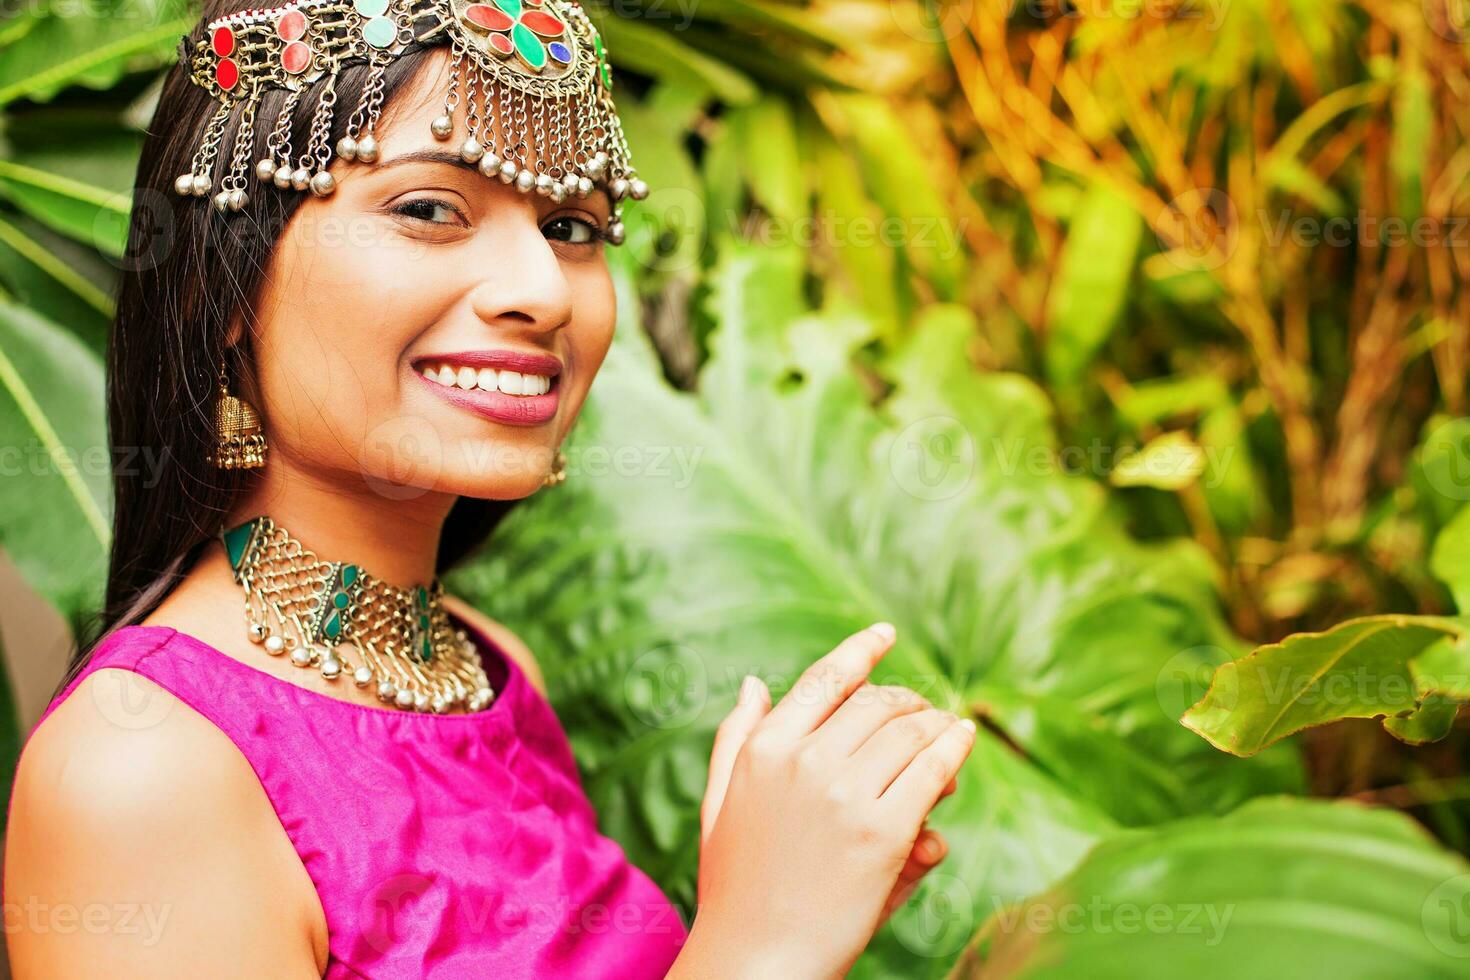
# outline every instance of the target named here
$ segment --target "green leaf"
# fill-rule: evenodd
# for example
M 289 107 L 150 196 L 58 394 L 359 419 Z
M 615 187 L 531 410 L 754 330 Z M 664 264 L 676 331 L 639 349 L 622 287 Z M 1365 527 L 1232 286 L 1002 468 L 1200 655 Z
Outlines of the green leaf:
M 637 72 L 675 84 L 696 84 L 715 93 L 722 101 L 736 105 L 750 102 L 758 97 L 758 90 L 746 75 L 719 60 L 695 50 L 664 29 L 621 16 L 594 16 L 594 20 L 613 55 L 615 67 L 625 66 Z
M 1470 627 L 1464 621 L 1441 617 L 1384 615 L 1351 620 L 1322 633 L 1295 634 L 1278 644 L 1263 645 L 1241 660 L 1224 665 L 1216 673 L 1207 695 L 1186 713 L 1181 722 L 1224 751 L 1245 757 L 1300 730 L 1346 718 L 1408 716 L 1435 688 L 1467 682 L 1457 669 L 1445 670 L 1443 661 L 1435 661 L 1435 674 L 1415 669 L 1415 660 L 1448 637 L 1459 643 L 1470 636 Z
M 1431 568 L 1435 576 L 1449 587 L 1459 610 L 1470 615 L 1470 507 L 1464 507 L 1440 532 L 1436 538 L 1431 555 Z
M 31 26 L 7 39 L 0 62 L 0 106 L 23 98 L 38 101 L 48 100 L 65 87 L 76 85 L 97 89 L 108 88 L 127 72 L 152 69 L 173 62 L 180 36 L 193 29 L 198 17 L 180 0 L 163 0 L 159 2 L 123 0 L 113 3 L 102 0 L 92 14 L 83 17 L 76 12 L 27 13 Z
M 1435 127 L 1435 107 L 1427 73 L 1417 64 L 1413 64 L 1399 77 L 1393 100 L 1393 124 L 1388 165 L 1394 181 L 1397 214 L 1410 225 L 1422 215 L 1424 203 L 1424 166 L 1431 153 Z
M 99 358 L 70 333 L 23 308 L 0 301 L 0 461 L 7 469 L 0 483 L 0 544 L 30 584 L 71 618 L 95 609 L 101 597 L 109 532 L 109 456 L 104 424 L 102 365 Z
M 1134 487 L 1145 486 L 1163 490 L 1180 490 L 1192 484 L 1204 473 L 1207 463 L 1203 449 L 1185 432 L 1172 432 L 1157 436 L 1136 452 L 1123 456 L 1110 474 L 1110 483 L 1120 487 Z
M 939 891 L 958 883 L 978 900 L 973 917 L 935 938 L 917 909 L 902 913 L 878 939 L 861 968 L 870 975 L 941 976 L 992 900 L 1012 901 L 1046 885 L 1120 825 L 1208 811 L 1263 792 L 1299 788 L 1300 768 L 1287 753 L 1248 762 L 1226 759 L 1178 726 L 1176 705 L 1160 695 L 1160 677 L 1180 652 L 1227 641 L 1213 609 L 1212 571 L 1193 548 L 1145 548 L 1127 538 L 1094 485 L 1054 470 L 1031 472 L 1023 462 L 1032 448 L 1053 459 L 1047 404 L 1036 386 L 1014 375 L 976 376 L 960 353 L 975 324 L 953 308 L 920 319 L 911 344 L 877 365 L 893 392 L 876 407 L 851 360 L 874 334 L 865 320 L 806 313 L 803 256 L 796 250 L 749 249 L 726 243 L 708 305 L 717 326 L 696 396 L 672 391 L 628 337 L 614 342 L 570 442 L 568 482 L 515 507 L 479 560 L 453 576 L 453 587 L 516 631 L 536 650 L 604 828 L 678 900 L 693 900 L 698 810 L 711 737 L 747 672 L 765 677 L 778 698 L 799 672 L 848 633 L 881 618 L 898 623 L 899 639 L 876 678 L 912 686 L 936 703 L 987 718 L 957 794 L 933 815 L 953 847 Z M 1123 799 L 1117 779 L 1144 772 L 1151 783 L 1135 800 Z
M 808 217 L 810 211 L 806 181 L 797 144 L 795 128 L 790 107 L 785 99 L 769 95 L 750 105 L 733 111 L 728 116 L 733 138 L 740 149 L 744 177 L 755 198 L 785 230 L 784 235 L 791 235 L 797 221 Z
M 0 281 L 18 301 L 53 321 L 69 328 L 100 354 L 113 313 L 112 293 L 116 270 L 91 251 L 52 232 L 30 219 L 15 215 L 14 224 L 0 217 Z
M 966 954 L 954 977 L 1041 980 L 1175 980 L 1180 977 L 1330 977 L 1352 980 L 1464 977 L 1467 952 L 1466 910 L 1470 908 L 1470 864 L 1439 847 L 1412 820 L 1399 814 L 1340 803 L 1270 799 L 1257 801 L 1222 819 L 1194 819 L 1122 836 L 1099 845 L 1066 880 L 1020 905 L 997 909 Z
M 1142 232 L 1142 223 L 1130 203 L 1101 181 L 1089 187 L 1071 221 L 1048 304 L 1046 361 L 1048 376 L 1058 385 L 1071 384 L 1082 372 L 1111 333 L 1124 308 Z
M 109 192 L 76 180 L 0 159 L 0 191 L 21 209 L 42 223 L 67 236 L 115 257 L 123 256 L 126 248 L 127 229 L 131 204 L 126 196 Z

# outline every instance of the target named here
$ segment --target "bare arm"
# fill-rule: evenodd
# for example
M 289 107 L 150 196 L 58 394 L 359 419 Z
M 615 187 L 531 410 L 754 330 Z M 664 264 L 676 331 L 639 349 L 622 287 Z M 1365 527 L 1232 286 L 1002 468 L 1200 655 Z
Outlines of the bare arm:
M 36 732 L 23 751 L 13 792 L 3 872 L 11 966 L 18 980 L 30 978 L 320 977 L 326 963 L 325 926 L 315 891 L 251 767 L 227 736 L 195 711 L 138 674 L 104 668 L 87 678 Z

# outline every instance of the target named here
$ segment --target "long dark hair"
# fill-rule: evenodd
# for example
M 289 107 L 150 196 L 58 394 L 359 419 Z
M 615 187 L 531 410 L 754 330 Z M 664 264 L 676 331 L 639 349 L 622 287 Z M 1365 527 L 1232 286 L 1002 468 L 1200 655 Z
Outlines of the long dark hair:
M 252 309 L 275 243 L 303 198 L 299 192 L 265 187 L 250 177 L 249 201 L 239 214 L 216 214 L 209 198 L 180 198 L 173 191 L 175 179 L 187 171 L 216 103 L 189 79 L 187 66 L 181 61 L 168 72 L 140 157 L 124 270 L 107 353 L 108 435 L 114 460 L 144 449 L 163 462 L 156 474 L 139 467 L 113 467 L 113 537 L 104 607 L 74 657 L 61 687 L 79 672 L 102 634 L 144 619 L 191 569 L 253 474 L 216 469 L 205 460 L 213 445 L 213 415 L 222 358 L 236 392 L 251 370 Z M 437 564 L 442 572 L 474 550 L 515 503 L 462 498 L 453 506 L 441 538 Z M 355 64 L 339 74 L 331 143 L 340 139 L 357 104 L 369 69 Z M 417 75 L 432 48 L 422 48 L 397 58 L 385 72 L 385 106 Z M 293 117 L 291 146 L 306 146 L 316 88 L 303 93 Z M 256 118 L 275 121 L 287 95 L 274 89 L 263 96 Z M 236 0 L 205 2 L 201 24 L 243 8 Z M 258 126 L 251 166 L 265 154 L 264 136 L 271 126 Z M 246 329 L 238 344 L 226 343 L 231 321 L 238 316 Z M 222 154 L 234 144 L 234 121 L 221 138 Z

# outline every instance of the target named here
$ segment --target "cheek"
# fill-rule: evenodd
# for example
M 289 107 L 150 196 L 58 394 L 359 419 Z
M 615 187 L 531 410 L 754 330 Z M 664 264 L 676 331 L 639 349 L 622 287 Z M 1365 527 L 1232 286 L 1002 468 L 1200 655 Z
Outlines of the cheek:
M 374 430 L 400 411 L 404 381 L 403 352 L 438 316 L 433 264 L 417 260 L 388 234 L 365 220 L 355 231 L 347 222 L 302 215 L 277 247 L 260 305 L 257 357 L 259 383 L 271 426 L 285 449 L 311 455 L 315 463 L 347 467 L 360 463 L 361 447 L 372 441 Z

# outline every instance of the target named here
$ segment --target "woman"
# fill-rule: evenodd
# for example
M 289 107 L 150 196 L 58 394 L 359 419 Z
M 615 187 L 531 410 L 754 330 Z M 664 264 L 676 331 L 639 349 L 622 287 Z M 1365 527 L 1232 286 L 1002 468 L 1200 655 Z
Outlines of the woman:
M 17 977 L 568 976 L 832 976 L 848 968 L 886 916 L 945 849 L 923 823 L 969 753 L 974 729 L 909 692 L 865 683 L 894 633 L 882 623 L 842 640 L 778 702 L 752 677 L 716 737 L 703 809 L 699 909 L 689 933 L 656 887 L 599 833 L 529 650 L 504 627 L 440 592 L 437 576 L 476 547 L 511 503 L 557 481 L 553 463 L 611 342 L 615 305 L 603 245 L 621 239 L 617 201 L 643 193 L 612 112 L 602 46 L 576 5 L 553 0 L 465 6 L 460 0 L 307 1 L 267 11 L 212 7 L 165 85 L 140 166 L 130 254 L 108 360 L 112 444 L 161 448 L 171 462 L 157 485 L 120 470 L 115 477 L 115 534 L 101 641 L 82 653 L 24 749 L 11 800 L 5 871 L 10 956 Z

